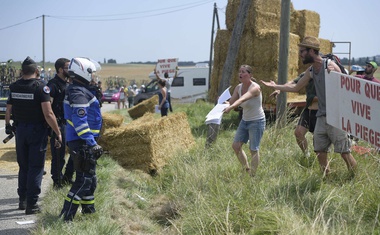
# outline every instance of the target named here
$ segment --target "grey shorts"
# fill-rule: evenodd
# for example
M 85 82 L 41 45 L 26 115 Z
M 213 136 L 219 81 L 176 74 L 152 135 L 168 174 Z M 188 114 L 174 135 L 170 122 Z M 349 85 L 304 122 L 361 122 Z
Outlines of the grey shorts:
M 351 142 L 349 138 L 347 133 L 337 128 L 327 124 L 325 116 L 317 117 L 317 120 L 314 132 L 313 143 L 314 141 L 314 152 L 328 152 L 329 147 L 332 143 L 334 146 L 334 152 L 339 153 L 350 153 Z

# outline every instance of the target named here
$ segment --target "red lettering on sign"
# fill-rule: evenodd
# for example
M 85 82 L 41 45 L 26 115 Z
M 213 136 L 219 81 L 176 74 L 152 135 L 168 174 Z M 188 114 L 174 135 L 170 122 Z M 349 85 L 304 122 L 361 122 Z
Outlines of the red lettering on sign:
M 368 120 L 371 120 L 370 111 L 371 111 L 371 107 L 369 105 L 363 104 L 362 103 L 357 101 L 351 100 L 352 108 L 353 113 L 357 114 L 359 116 L 364 117 Z
M 360 81 L 352 78 L 348 77 L 342 75 L 341 78 L 341 88 L 345 88 L 347 91 L 351 91 L 358 94 L 362 94 L 360 92 Z
M 344 117 L 342 117 L 342 130 L 349 133 L 352 133 L 351 127 L 350 120 L 347 120 L 347 122 L 344 121 Z
M 380 86 L 376 84 L 368 83 L 366 83 L 365 86 L 365 94 L 368 98 L 380 101 Z

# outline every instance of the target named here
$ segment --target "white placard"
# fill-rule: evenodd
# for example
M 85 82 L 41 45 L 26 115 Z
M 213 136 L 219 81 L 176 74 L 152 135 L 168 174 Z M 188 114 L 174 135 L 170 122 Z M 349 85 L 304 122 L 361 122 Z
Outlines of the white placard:
M 326 73 L 325 75 L 326 85 L 326 113 L 327 123 L 365 141 L 377 147 L 380 147 L 380 126 L 379 122 L 380 114 L 380 84 L 351 76 L 335 72 Z
M 156 69 L 157 75 L 163 78 L 165 73 L 167 72 L 170 78 L 174 77 L 176 70 L 177 65 L 178 67 L 178 58 L 170 58 L 168 59 L 158 59 L 158 61 L 156 65 Z

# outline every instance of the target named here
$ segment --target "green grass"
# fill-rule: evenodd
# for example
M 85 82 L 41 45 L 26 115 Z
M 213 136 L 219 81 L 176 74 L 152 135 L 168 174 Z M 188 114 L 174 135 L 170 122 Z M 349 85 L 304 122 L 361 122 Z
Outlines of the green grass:
M 97 171 L 99 182 L 95 195 L 97 212 L 90 216 L 78 214 L 70 225 L 57 218 L 63 205 L 63 198 L 70 188 L 55 191 L 51 189 L 43 199 L 43 213 L 39 215 L 39 222 L 32 234 L 262 234 L 380 234 L 380 196 L 379 191 L 380 179 L 378 155 L 369 154 L 362 156 L 354 155 L 358 163 L 358 171 L 354 178 L 349 174 L 344 163 L 339 154 L 329 154 L 332 172 L 327 178 L 323 178 L 314 154 L 310 159 L 305 159 L 296 143 L 293 133 L 295 122 L 291 122 L 284 128 L 280 130 L 268 124 L 263 138 L 260 151 L 261 163 L 254 178 L 250 177 L 242 171 L 238 161 L 231 148 L 232 141 L 237 125 L 237 113 L 224 115 L 219 137 L 211 148 L 204 149 L 207 127 L 204 123 L 205 116 L 213 106 L 203 103 L 195 105 L 175 105 L 175 112 L 186 112 L 197 145 L 189 151 L 172 157 L 157 177 L 152 177 L 140 171 L 132 171 L 121 168 L 111 157 L 106 155 L 100 159 Z M 125 110 L 117 110 L 126 117 L 126 122 L 130 121 Z M 308 133 L 307 137 L 311 146 L 312 136 Z M 360 145 L 368 146 L 363 141 Z

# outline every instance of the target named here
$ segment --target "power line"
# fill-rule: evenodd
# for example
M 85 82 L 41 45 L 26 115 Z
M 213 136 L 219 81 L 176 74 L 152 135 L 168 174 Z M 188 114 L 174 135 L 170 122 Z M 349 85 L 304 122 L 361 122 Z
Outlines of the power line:
M 168 14 L 185 10 L 203 5 L 215 1 L 213 0 L 209 0 L 207 1 L 203 1 L 199 2 L 196 4 L 192 3 L 191 6 L 186 6 L 191 4 L 186 4 L 178 6 L 166 8 L 164 9 L 159 9 L 148 11 L 139 12 L 122 14 L 109 15 L 95 16 L 47 16 L 47 17 L 65 20 L 84 21 L 119 21 L 135 19 L 141 18 L 145 18 L 162 15 Z M 120 18 L 106 19 L 79 19 L 81 18 L 85 18 L 85 17 L 89 18 L 96 17 L 105 17 L 123 15 L 130 15 L 139 14 L 143 13 L 160 11 L 170 9 L 172 8 L 177 8 L 179 9 L 169 11 L 141 16 L 129 17 Z
M 213 0 L 204 0 L 202 1 L 189 3 L 175 6 L 170 7 L 162 8 L 151 10 L 136 12 L 125 13 L 115 14 L 102 15 L 84 16 L 83 15 L 77 16 L 55 16 L 53 17 L 72 18 L 87 18 L 106 17 L 120 16 L 127 15 L 132 15 L 145 13 L 161 11 L 176 8 L 182 8 L 186 6 L 191 6 L 183 9 L 186 9 L 199 6 L 205 4 L 215 1 Z
M 118 21 L 136 19 L 141 18 L 145 18 L 162 15 L 186 10 L 192 8 L 207 4 L 208 3 L 215 1 L 213 0 L 206 0 L 201 1 L 185 4 L 169 7 L 151 10 L 146 11 L 126 13 L 120 14 L 100 15 L 94 16 L 57 16 L 45 15 L 45 18 L 46 17 L 54 18 L 63 20 L 86 21 Z M 160 11 L 167 10 L 170 9 L 176 9 L 159 13 L 150 14 L 142 16 L 127 17 L 121 18 L 105 19 L 101 17 L 108 17 L 128 15 L 133 15 Z M 42 17 L 42 15 L 19 23 L 18 23 L 8 26 L 1 28 L 0 27 L 0 31 L 3 30 L 17 26 Z M 96 18 L 99 17 L 98 19 L 88 19 L 91 18 Z
M 42 17 L 43 16 L 40 16 L 33 18 L 19 23 L 12 25 L 2 28 L 0 28 L 0 31 L 3 30 L 17 26 L 31 21 L 34 20 L 35 20 Z

